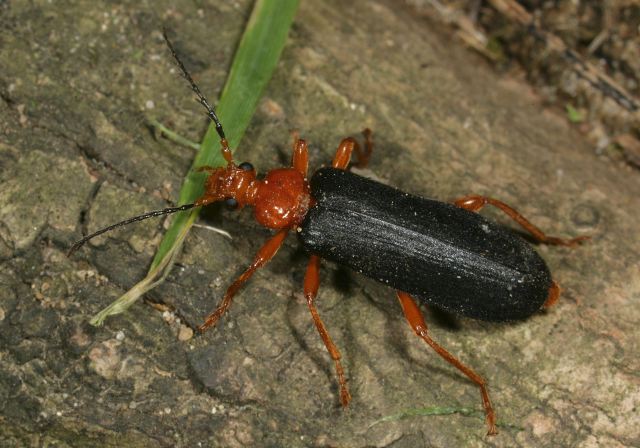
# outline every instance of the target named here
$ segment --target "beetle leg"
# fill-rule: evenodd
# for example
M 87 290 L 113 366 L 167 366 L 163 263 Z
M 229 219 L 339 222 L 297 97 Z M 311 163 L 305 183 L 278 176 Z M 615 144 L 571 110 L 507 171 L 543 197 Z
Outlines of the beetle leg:
M 556 282 L 552 280 L 552 283 L 549 289 L 548 296 L 542 306 L 543 309 L 549 308 L 555 305 L 558 300 L 560 296 L 561 290 L 559 286 Z
M 341 355 L 328 333 L 319 315 L 314 302 L 319 288 L 319 276 L 320 258 L 314 254 L 310 258 L 307 268 L 304 281 L 304 294 L 315 325 L 331 357 L 334 361 L 340 387 L 341 404 L 345 407 L 349 404 L 351 397 L 347 387 L 344 371 L 340 361 Z
M 288 233 L 288 229 L 281 230 L 266 242 L 257 253 L 252 264 L 241 274 L 227 290 L 221 303 L 218 308 L 208 315 L 204 323 L 198 327 L 199 332 L 204 332 L 210 327 L 215 325 L 221 316 L 227 311 L 231 304 L 235 294 L 239 289 L 252 275 L 256 270 L 264 266 L 277 252 L 283 243 Z
M 351 137 L 347 137 L 341 141 L 337 150 L 336 151 L 332 164 L 333 167 L 339 169 L 346 170 L 348 166 L 354 147 L 358 145 L 357 141 Z
M 293 149 L 292 160 L 292 167 L 297 171 L 301 173 L 305 179 L 307 178 L 308 168 L 308 153 L 307 144 L 305 140 L 301 139 L 297 139 L 294 143 Z
M 415 333 L 420 337 L 442 357 L 448 362 L 458 369 L 472 381 L 479 386 L 481 393 L 483 405 L 486 417 L 486 422 L 488 426 L 488 435 L 493 435 L 497 434 L 495 414 L 491 404 L 485 380 L 471 369 L 466 366 L 444 348 L 434 341 L 430 336 L 423 316 L 418 306 L 410 295 L 401 291 L 397 291 L 397 296 L 403 309 L 405 316 Z
M 359 168 L 365 168 L 367 165 L 373 149 L 373 142 L 371 137 L 372 133 L 371 129 L 365 128 L 362 133 L 365 137 L 364 150 L 362 150 L 359 144 L 354 138 L 350 137 L 343 139 L 335 153 L 332 165 L 335 168 L 346 170 L 348 167 L 352 153 L 355 151 L 358 161 L 356 165 Z
M 366 167 L 368 165 L 373 149 L 372 131 L 368 128 L 365 128 L 362 132 L 364 139 L 364 147 L 363 151 L 357 143 L 354 149 L 356 152 L 356 156 L 358 160 L 356 167 L 361 169 Z
M 532 235 L 537 242 L 554 245 L 574 246 L 590 238 L 589 236 L 581 236 L 570 239 L 564 239 L 547 235 L 529 221 L 513 208 L 503 202 L 493 198 L 476 195 L 470 195 L 458 199 L 454 201 L 455 205 L 470 211 L 476 212 L 480 210 L 486 205 L 491 205 L 497 207 L 505 213 Z

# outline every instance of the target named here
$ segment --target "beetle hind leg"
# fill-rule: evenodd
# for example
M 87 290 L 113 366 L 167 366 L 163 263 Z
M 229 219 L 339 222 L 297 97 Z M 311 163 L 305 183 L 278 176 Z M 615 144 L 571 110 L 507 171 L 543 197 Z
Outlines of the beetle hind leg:
M 523 228 L 532 235 L 535 240 L 540 243 L 555 245 L 574 246 L 591 238 L 588 236 L 581 236 L 570 239 L 564 239 L 547 235 L 534 225 L 517 211 L 505 203 L 496 199 L 484 196 L 476 195 L 469 195 L 455 200 L 454 204 L 459 207 L 474 212 L 478 212 L 486 205 L 491 205 L 501 210 L 519 224 Z
M 561 290 L 557 282 L 553 281 L 549 289 L 548 296 L 542 306 L 543 309 L 547 309 L 555 305 L 559 299 L 561 292 Z
M 486 418 L 485 419 L 488 427 L 488 431 L 487 435 L 494 435 L 498 433 L 496 426 L 496 420 L 495 413 L 491 404 L 486 382 L 483 378 L 461 362 L 444 348 L 437 343 L 430 337 L 426 323 L 422 314 L 418 306 L 410 295 L 401 291 L 396 292 L 406 318 L 416 334 L 421 338 L 443 358 L 459 370 L 480 388 L 482 400 Z

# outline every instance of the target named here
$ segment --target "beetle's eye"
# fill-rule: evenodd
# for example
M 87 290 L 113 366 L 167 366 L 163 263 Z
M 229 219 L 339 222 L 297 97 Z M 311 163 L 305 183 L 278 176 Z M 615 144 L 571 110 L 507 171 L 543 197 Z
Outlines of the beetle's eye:
M 236 199 L 234 198 L 229 198 L 225 200 L 225 204 L 226 208 L 230 210 L 234 210 L 238 207 L 238 203 Z
M 248 162 L 243 162 L 238 166 L 239 168 L 240 169 L 244 171 L 250 171 L 254 170 L 254 168 L 252 164 Z

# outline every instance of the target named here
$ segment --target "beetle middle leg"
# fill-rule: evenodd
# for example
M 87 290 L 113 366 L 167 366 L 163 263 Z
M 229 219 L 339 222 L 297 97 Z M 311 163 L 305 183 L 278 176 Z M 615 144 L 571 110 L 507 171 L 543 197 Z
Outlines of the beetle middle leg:
M 239 289 L 253 274 L 256 270 L 262 267 L 273 258 L 283 243 L 288 233 L 288 229 L 283 229 L 268 240 L 261 248 L 256 255 L 251 265 L 229 286 L 221 303 L 218 308 L 208 315 L 204 323 L 198 327 L 198 331 L 202 333 L 212 326 L 214 326 L 223 314 L 227 311 L 231 304 L 234 296 Z
M 574 246 L 590 238 L 589 236 L 581 236 L 570 239 L 564 239 L 547 235 L 534 225 L 522 215 L 510 206 L 503 202 L 493 198 L 477 195 L 470 195 L 455 200 L 454 204 L 459 207 L 463 208 L 470 211 L 476 212 L 480 210 L 486 205 L 491 205 L 498 208 L 509 216 L 528 232 L 532 235 L 535 240 L 540 243 L 555 245 Z
M 346 384 L 346 380 L 343 367 L 340 360 L 341 355 L 328 333 L 319 315 L 315 304 L 315 300 L 319 287 L 319 276 L 320 258 L 313 254 L 310 258 L 307 268 L 304 281 L 304 294 L 315 325 L 331 357 L 334 361 L 340 387 L 340 396 L 342 405 L 345 407 L 349 404 L 351 397 Z
M 443 358 L 459 370 L 478 386 L 480 389 L 488 427 L 488 435 L 493 435 L 497 434 L 495 413 L 492 407 L 487 388 L 486 382 L 483 378 L 461 362 L 444 348 L 437 343 L 430 337 L 426 323 L 422 314 L 418 306 L 409 294 L 401 291 L 397 291 L 397 296 L 401 304 L 405 316 L 415 333 L 420 337 Z

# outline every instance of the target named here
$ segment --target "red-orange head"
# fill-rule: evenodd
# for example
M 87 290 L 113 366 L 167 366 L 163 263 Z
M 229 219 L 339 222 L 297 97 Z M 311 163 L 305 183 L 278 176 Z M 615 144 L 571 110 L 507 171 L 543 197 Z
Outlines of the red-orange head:
M 255 200 L 256 180 L 256 172 L 254 168 L 250 163 L 246 162 L 236 165 L 230 160 L 226 167 L 216 168 L 205 168 L 201 170 L 208 172 L 209 175 L 205 183 L 205 190 L 203 195 L 195 202 L 195 206 L 204 206 L 214 202 L 225 200 L 228 205 L 241 208 L 247 205 L 253 205 Z

